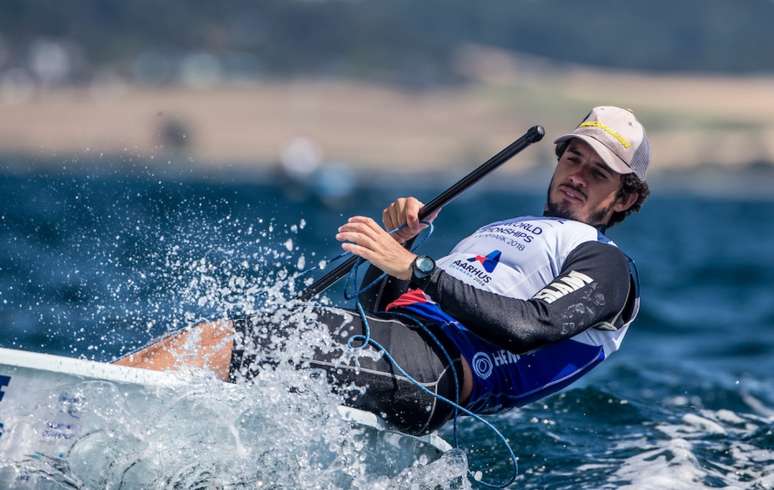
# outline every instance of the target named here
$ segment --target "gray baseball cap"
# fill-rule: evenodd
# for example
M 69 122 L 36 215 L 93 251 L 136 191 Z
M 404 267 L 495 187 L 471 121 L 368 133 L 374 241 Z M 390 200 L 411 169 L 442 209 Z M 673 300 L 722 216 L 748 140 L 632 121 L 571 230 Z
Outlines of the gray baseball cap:
M 591 146 L 609 168 L 620 174 L 634 173 L 640 180 L 645 181 L 647 168 L 650 160 L 650 144 L 643 127 L 630 110 L 612 106 L 595 106 L 573 132 L 561 136 L 553 142 L 558 145 L 564 144 L 574 138 L 579 138 Z

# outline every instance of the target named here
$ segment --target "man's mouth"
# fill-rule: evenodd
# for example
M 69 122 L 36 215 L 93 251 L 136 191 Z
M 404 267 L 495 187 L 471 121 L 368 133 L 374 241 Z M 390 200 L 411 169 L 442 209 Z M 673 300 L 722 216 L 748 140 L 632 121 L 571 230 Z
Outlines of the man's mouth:
M 571 186 L 563 184 L 558 187 L 558 189 L 560 192 L 571 200 L 574 200 L 583 203 L 588 197 L 580 190 Z

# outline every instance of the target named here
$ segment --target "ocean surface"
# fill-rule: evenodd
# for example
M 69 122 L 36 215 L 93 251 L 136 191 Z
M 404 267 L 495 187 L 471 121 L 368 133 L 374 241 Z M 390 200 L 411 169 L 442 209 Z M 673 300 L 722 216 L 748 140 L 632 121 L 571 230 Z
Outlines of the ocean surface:
M 610 230 L 610 236 L 637 261 L 642 283 L 642 310 L 619 352 L 579 382 L 555 396 L 489 420 L 507 436 L 519 458 L 519 475 L 513 488 L 739 488 L 774 489 L 774 201 L 658 193 L 657 187 L 641 213 Z M 26 173 L 0 172 L 0 346 L 108 362 L 164 333 L 202 319 L 220 318 L 252 310 L 258 304 L 293 292 L 292 278 L 339 252 L 334 230 L 351 214 L 381 215 L 381 208 L 398 195 L 414 194 L 428 200 L 452 180 L 440 175 L 431 183 L 368 184 L 364 178 L 347 197 L 265 181 L 157 178 L 149 172 Z M 485 480 L 507 480 L 512 470 L 503 448 L 486 426 L 465 417 L 459 423 L 459 440 L 468 457 L 426 466 L 418 461 L 413 473 L 425 472 L 432 484 L 407 483 L 406 475 L 369 480 L 367 475 L 350 480 L 353 487 L 478 488 L 476 481 L 458 476 L 466 471 L 480 472 Z M 422 250 L 438 257 L 475 228 L 505 217 L 541 213 L 544 193 L 483 186 L 472 190 L 443 211 Z M 287 443 L 274 459 L 252 465 L 270 489 L 336 485 L 291 467 L 303 450 Z M 177 465 L 206 466 L 219 457 L 214 481 L 237 481 L 251 464 L 248 459 L 231 468 L 219 463 L 230 450 L 221 440 L 217 456 L 204 451 L 164 460 L 171 473 L 181 473 Z M 114 488 L 108 481 L 71 476 L 72 486 Z M 197 438 L 183 417 L 169 437 Z M 356 463 L 357 446 L 347 446 L 337 470 Z M 184 479 L 175 487 L 170 476 L 160 488 L 206 488 Z M 319 410 L 309 410 L 309 424 L 298 431 L 319 427 Z M 328 293 L 332 303 L 347 306 L 340 287 Z M 288 401 L 299 418 L 303 418 L 303 403 Z M 146 457 L 154 457 L 154 441 L 146 440 Z M 95 460 L 90 471 L 100 473 L 99 461 Z M 451 441 L 451 427 L 441 433 Z

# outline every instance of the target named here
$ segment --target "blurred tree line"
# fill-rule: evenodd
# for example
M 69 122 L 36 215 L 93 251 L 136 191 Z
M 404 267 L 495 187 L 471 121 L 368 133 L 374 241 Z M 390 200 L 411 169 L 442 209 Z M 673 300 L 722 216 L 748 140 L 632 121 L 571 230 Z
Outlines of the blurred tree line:
M 224 75 L 249 78 L 306 75 L 349 76 L 408 84 L 451 83 L 463 80 L 453 64 L 459 48 L 469 43 L 483 44 L 562 61 L 625 69 L 733 73 L 761 73 L 774 71 L 774 2 L 770 0 L 651 0 L 647 2 L 625 2 L 613 0 L 233 0 L 225 2 L 206 0 L 82 0 L 75 2 L 56 0 L 3 0 L 0 6 L 0 71 L 24 65 L 31 45 L 42 40 L 60 42 L 68 51 L 74 68 L 69 72 L 69 83 L 91 78 L 106 70 L 130 77 L 150 73 L 150 81 L 165 81 L 171 76 L 164 67 L 183 56 L 202 52 L 215 61 Z

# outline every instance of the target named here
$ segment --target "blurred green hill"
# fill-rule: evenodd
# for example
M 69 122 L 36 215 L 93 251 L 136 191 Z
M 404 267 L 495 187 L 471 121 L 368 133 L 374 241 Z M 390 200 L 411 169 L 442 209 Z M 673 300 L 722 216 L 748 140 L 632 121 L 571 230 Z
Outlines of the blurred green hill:
M 233 0 L 228 2 L 165 0 L 82 0 L 74 3 L 57 0 L 4 0 L 0 9 L 0 70 L 23 64 L 31 45 L 41 39 L 65 44 L 73 61 L 68 76 L 70 82 L 91 78 L 106 70 L 151 82 L 168 82 L 175 76 L 169 66 L 181 56 L 205 52 L 225 76 L 243 78 L 307 75 L 335 75 L 418 85 L 464 81 L 464 76 L 454 67 L 457 51 L 468 43 L 486 45 L 560 61 L 614 68 L 669 72 L 708 72 L 732 74 L 774 73 L 774 3 L 770 0 L 652 0 L 647 2 L 544 0 L 384 0 Z
M 633 2 L 600 0 L 233 0 L 225 2 L 197 0 L 2 0 L 0 6 L 0 152 L 31 155 L 133 152 L 149 156 L 170 151 L 213 165 L 224 162 L 273 162 L 298 137 L 313 141 L 328 159 L 370 167 L 437 168 L 483 159 L 538 120 L 554 135 L 570 127 L 593 105 L 616 104 L 634 109 L 649 129 L 657 157 L 654 169 L 684 169 L 687 174 L 712 164 L 732 169 L 774 161 L 774 0 L 700 0 Z M 551 162 L 550 150 L 535 161 Z

